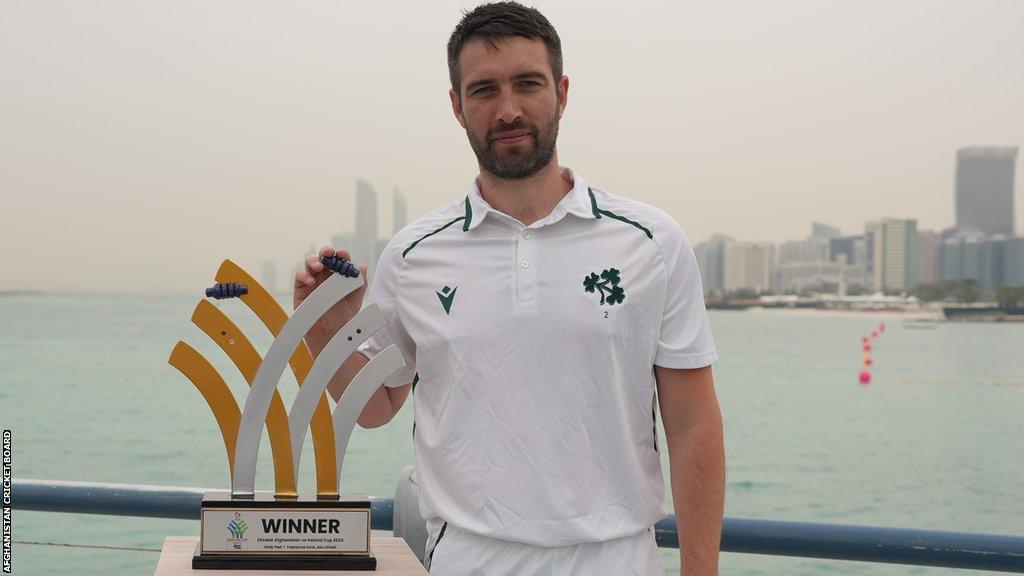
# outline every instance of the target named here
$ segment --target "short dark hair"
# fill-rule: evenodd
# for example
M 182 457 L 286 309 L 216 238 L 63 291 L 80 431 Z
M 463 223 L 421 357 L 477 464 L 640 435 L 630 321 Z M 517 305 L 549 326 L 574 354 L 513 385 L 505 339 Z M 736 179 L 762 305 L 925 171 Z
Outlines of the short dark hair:
M 467 41 L 478 38 L 482 39 L 493 48 L 502 37 L 516 36 L 532 39 L 539 38 L 545 43 L 551 68 L 556 82 L 562 77 L 563 61 L 560 39 L 557 32 L 545 16 L 534 8 L 525 6 L 515 1 L 503 1 L 483 4 L 470 11 L 464 11 L 462 19 L 453 31 L 447 46 L 449 71 L 452 87 L 458 93 L 461 85 L 460 56 L 462 48 Z

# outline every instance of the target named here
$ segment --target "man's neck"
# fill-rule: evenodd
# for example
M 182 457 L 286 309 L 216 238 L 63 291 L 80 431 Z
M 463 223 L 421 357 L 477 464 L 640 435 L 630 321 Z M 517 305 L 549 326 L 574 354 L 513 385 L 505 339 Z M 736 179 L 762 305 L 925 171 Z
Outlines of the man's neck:
M 573 187 L 573 183 L 562 177 L 557 157 L 553 157 L 551 162 L 534 176 L 520 180 L 503 179 L 481 169 L 478 181 L 481 196 L 493 208 L 516 219 L 527 226 L 549 215 L 554 208 Z

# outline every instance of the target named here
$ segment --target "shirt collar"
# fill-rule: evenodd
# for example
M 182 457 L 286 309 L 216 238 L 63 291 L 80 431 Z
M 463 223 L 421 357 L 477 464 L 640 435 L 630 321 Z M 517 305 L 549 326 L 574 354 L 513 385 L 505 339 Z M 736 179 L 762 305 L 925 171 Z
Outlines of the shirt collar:
M 585 180 L 569 168 L 563 166 L 560 173 L 561 177 L 572 182 L 573 187 L 552 210 L 550 214 L 529 226 L 535 228 L 559 221 L 568 213 L 584 218 L 594 219 L 596 217 L 592 203 L 590 190 Z M 477 227 L 489 213 L 493 212 L 498 215 L 507 217 L 496 210 L 482 197 L 477 179 L 474 180 L 469 193 L 464 203 L 466 210 L 465 219 L 463 223 L 463 230 L 468 231 Z

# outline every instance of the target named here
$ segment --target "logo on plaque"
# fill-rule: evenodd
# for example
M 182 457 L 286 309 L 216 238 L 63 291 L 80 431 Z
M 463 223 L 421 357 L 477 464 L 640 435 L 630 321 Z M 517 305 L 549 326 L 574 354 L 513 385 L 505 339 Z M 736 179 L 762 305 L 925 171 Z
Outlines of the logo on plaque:
M 233 549 L 240 549 L 247 541 L 244 537 L 247 527 L 245 521 L 241 519 L 241 514 L 236 512 L 235 515 L 235 519 L 228 523 L 227 529 L 231 535 L 231 539 L 228 542 Z
M 367 306 L 342 327 L 314 360 L 302 338 L 326 311 L 364 283 L 353 264 L 334 258 L 321 259 L 335 273 L 312 292 L 290 316 L 249 274 L 227 259 L 215 274 L 216 285 L 206 290 L 207 298 L 241 300 L 261 321 L 275 338 L 263 356 L 230 318 L 208 300 L 200 300 L 192 313 L 192 322 L 218 344 L 250 387 L 241 409 L 223 377 L 204 356 L 182 340 L 176 344 L 168 361 L 196 386 L 213 412 L 227 452 L 231 491 L 205 493 L 202 503 L 200 540 L 192 560 L 193 569 L 287 569 L 374 570 L 377 563 L 370 546 L 371 506 L 367 496 L 342 492 L 340 475 L 347 445 L 361 411 L 374 392 L 405 365 L 404 358 L 394 343 L 375 356 L 354 376 L 332 412 L 325 391 L 332 377 L 351 354 L 385 323 L 377 305 Z M 269 437 L 274 466 L 274 493 L 257 492 L 254 488 L 257 457 L 264 426 Z M 316 471 L 316 495 L 299 495 L 296 483 L 302 448 L 307 430 L 311 433 Z M 287 411 L 277 387 L 285 369 L 291 369 L 300 389 Z

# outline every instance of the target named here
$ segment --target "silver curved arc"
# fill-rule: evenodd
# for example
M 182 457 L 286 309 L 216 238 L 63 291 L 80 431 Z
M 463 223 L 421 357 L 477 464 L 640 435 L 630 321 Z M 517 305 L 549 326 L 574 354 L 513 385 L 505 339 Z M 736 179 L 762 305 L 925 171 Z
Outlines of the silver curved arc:
M 341 328 L 318 355 L 292 404 L 288 414 L 294 471 L 297 478 L 304 439 L 317 404 L 336 372 L 355 350 L 361 344 L 384 325 L 384 318 L 377 304 L 372 304 L 353 317 L 346 325 Z
M 341 472 L 347 447 L 358 417 L 373 394 L 390 377 L 406 366 L 404 358 L 396 344 L 391 344 L 370 360 L 352 380 L 340 399 L 332 417 L 335 440 L 337 475 L 340 484 Z
M 363 285 L 363 277 L 349 278 L 334 273 L 328 279 L 303 301 L 284 325 L 271 345 L 259 367 L 247 395 L 237 435 L 232 482 L 232 497 L 253 498 L 254 488 L 257 457 L 265 420 L 273 394 L 288 362 L 303 337 L 328 309 L 349 294 Z

